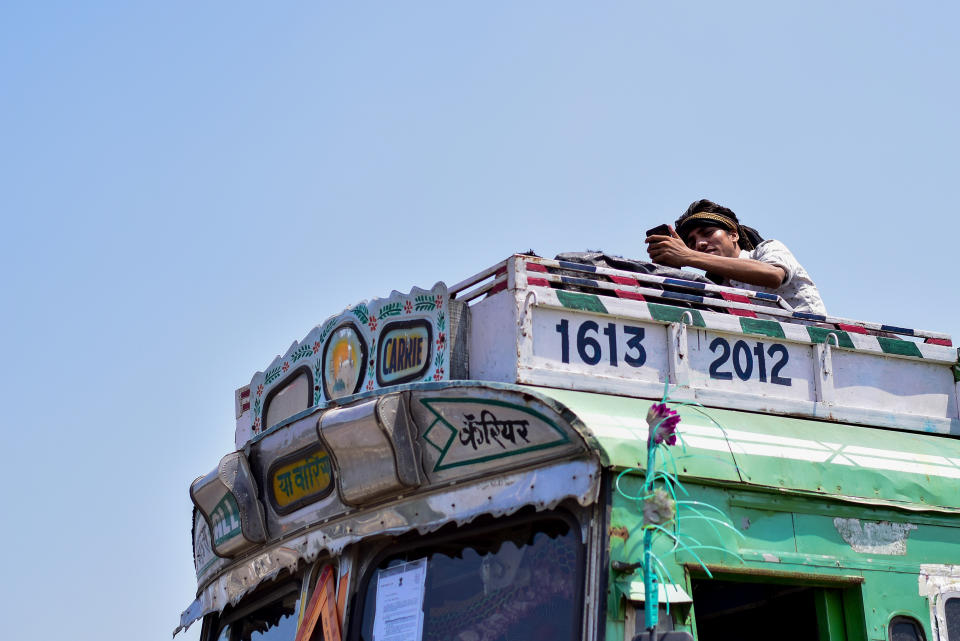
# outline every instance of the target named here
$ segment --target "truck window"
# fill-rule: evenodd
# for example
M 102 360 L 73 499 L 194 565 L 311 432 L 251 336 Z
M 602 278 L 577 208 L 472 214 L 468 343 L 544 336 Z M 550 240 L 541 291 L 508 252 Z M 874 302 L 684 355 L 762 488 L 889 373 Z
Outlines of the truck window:
M 267 593 L 263 597 L 254 599 L 247 605 L 243 604 L 233 612 L 221 619 L 221 625 L 215 637 L 216 641 L 289 641 L 295 638 L 296 631 L 299 597 L 299 585 L 295 582 L 289 582 Z
M 351 639 L 367 641 L 379 641 L 391 634 L 407 632 L 410 636 L 396 637 L 433 641 L 448 641 L 456 639 L 487 639 L 494 641 L 513 639 L 569 641 L 580 638 L 582 603 L 582 550 L 579 528 L 572 519 L 550 518 L 521 522 L 505 529 L 479 531 L 463 536 L 445 538 L 384 557 L 368 575 L 359 631 Z
M 890 621 L 888 628 L 888 637 L 889 641 L 925 641 L 925 637 L 921 625 L 913 617 L 897 616 Z
M 944 604 L 944 614 L 947 630 L 947 637 L 948 641 L 960 641 L 960 596 L 948 598 Z
M 308 408 L 311 404 L 312 382 L 309 370 L 304 370 L 283 384 L 266 399 L 266 406 L 264 428 L 268 428 L 293 415 Z

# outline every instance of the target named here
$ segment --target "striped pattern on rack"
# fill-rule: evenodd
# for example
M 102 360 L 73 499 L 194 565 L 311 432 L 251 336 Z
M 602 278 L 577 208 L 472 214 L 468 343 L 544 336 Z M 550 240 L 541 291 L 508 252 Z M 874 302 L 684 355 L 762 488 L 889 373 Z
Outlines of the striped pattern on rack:
M 549 287 L 551 283 L 593 288 L 612 292 L 614 296 L 642 301 L 648 296 L 725 308 L 733 315 L 746 318 L 755 318 L 757 312 L 786 319 L 796 318 L 800 320 L 833 324 L 838 328 L 830 331 L 865 335 L 870 330 L 923 338 L 931 345 L 948 347 L 952 345 L 951 338 L 948 334 L 830 316 L 794 311 L 777 295 L 716 285 L 569 262 L 529 257 L 525 260 L 526 270 L 538 272 L 533 282 L 528 275 L 528 285 Z M 607 282 L 594 278 L 586 278 L 548 273 L 547 267 L 608 277 L 614 282 Z M 697 293 L 687 293 L 646 288 L 640 283 L 664 285 L 686 289 Z M 720 298 L 703 296 L 707 292 L 718 294 Z M 775 305 L 758 304 L 759 300 L 777 304 Z
M 792 323 L 738 316 L 648 302 L 623 301 L 615 298 L 549 288 L 537 289 L 537 306 L 583 311 L 667 323 L 685 322 L 689 325 L 713 331 L 753 335 L 811 344 L 825 343 L 831 334 L 836 336 L 836 347 L 852 350 L 922 359 L 957 365 L 960 351 L 952 347 L 875 336 Z

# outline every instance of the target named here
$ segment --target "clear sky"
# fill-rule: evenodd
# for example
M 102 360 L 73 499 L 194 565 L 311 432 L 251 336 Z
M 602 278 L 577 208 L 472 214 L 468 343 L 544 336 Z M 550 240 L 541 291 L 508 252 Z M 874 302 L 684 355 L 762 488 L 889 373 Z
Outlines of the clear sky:
M 0 172 L 3 430 L 1 637 L 8 639 L 167 639 L 194 595 L 188 486 L 233 447 L 233 391 L 319 322 L 353 302 L 444 280 L 450 285 L 521 249 L 546 255 L 589 248 L 643 258 L 643 230 L 675 219 L 691 201 L 705 196 L 732 207 L 744 222 L 790 246 L 818 284 L 830 314 L 960 334 L 956 284 L 958 204 L 960 4 L 944 2 L 394 2 L 388 3 L 7 1 L 0 4 Z M 199 624 L 179 638 L 197 639 Z

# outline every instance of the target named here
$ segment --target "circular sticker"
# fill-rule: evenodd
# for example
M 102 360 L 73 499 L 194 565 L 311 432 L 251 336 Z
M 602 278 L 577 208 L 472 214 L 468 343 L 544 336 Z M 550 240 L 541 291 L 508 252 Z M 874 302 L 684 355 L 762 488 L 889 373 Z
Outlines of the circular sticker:
M 362 337 L 354 324 L 347 323 L 334 330 L 324 347 L 323 358 L 323 380 L 324 390 L 328 399 L 334 399 L 357 393 L 361 387 L 366 369 L 367 349 Z

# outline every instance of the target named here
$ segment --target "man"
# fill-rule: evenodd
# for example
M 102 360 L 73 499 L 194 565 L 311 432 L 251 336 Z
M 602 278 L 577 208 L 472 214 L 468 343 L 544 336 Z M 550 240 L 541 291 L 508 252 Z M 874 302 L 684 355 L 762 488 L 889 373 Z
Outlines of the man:
M 648 252 L 653 262 L 674 267 L 692 267 L 704 270 L 710 278 L 722 285 L 777 294 L 784 298 L 796 311 L 825 315 L 826 311 L 818 290 L 806 271 L 784 244 L 776 240 L 763 240 L 755 230 L 740 224 L 733 211 L 704 198 L 693 203 L 675 223 L 676 232 L 670 228 L 670 235 L 654 235 L 647 237 Z

